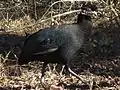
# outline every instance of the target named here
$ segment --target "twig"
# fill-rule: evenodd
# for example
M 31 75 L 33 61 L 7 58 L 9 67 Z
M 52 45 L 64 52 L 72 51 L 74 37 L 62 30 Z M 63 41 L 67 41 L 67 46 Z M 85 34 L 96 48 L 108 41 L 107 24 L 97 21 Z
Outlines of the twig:
M 58 3 L 63 2 L 61 1 L 57 1 L 53 3 L 50 5 L 50 6 L 41 18 L 40 20 L 44 19 L 43 18 L 48 12 L 52 6 Z
M 67 15 L 72 13 L 76 13 L 82 11 L 80 10 L 74 10 L 72 11 L 71 11 L 60 14 L 52 16 L 52 18 L 55 18 Z M 51 18 L 46 18 L 48 19 L 40 20 L 37 22 L 33 24 L 28 25 L 25 27 L 18 29 L 19 30 L 30 27 L 34 26 L 41 23 L 45 22 L 49 20 L 51 20 Z

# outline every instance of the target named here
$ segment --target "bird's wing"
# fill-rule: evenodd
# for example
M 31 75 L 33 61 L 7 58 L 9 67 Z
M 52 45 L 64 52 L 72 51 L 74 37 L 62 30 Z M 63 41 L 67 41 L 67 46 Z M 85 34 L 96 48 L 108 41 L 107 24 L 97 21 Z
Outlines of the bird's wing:
M 46 50 L 42 52 L 40 52 L 34 53 L 34 55 L 47 54 L 55 51 L 59 49 L 57 48 L 53 48 Z

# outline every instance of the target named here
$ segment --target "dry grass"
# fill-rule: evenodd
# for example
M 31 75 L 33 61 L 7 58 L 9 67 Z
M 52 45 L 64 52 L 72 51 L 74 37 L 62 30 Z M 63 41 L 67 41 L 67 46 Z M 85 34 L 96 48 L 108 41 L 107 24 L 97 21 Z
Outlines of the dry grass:
M 64 73 L 61 76 L 60 71 L 62 70 L 58 70 L 55 68 L 50 68 L 50 67 L 46 69 L 46 72 L 42 82 L 42 84 L 40 79 L 41 75 L 41 63 L 37 62 L 38 63 L 28 64 L 29 65 L 23 67 L 19 67 L 13 59 L 9 59 L 9 56 L 7 51 L 4 56 L 2 52 L 0 55 L 0 90 L 54 90 L 49 88 L 53 88 L 56 90 L 55 88 L 59 88 L 58 90 L 62 90 L 64 88 L 67 90 L 76 90 L 80 88 L 82 88 L 82 90 L 85 90 L 86 86 L 85 87 L 83 83 L 73 76 L 70 76 Z M 85 82 L 89 83 L 89 88 L 95 90 L 119 90 L 120 88 L 120 75 L 119 70 L 120 66 L 119 64 L 120 62 L 119 57 L 115 58 L 117 57 L 112 58 L 111 56 L 106 58 L 96 58 L 89 56 L 87 58 L 83 58 L 82 64 L 78 61 L 74 63 L 74 65 L 73 70 L 79 74 L 84 80 Z M 44 10 L 46 14 L 42 14 L 43 16 L 42 18 L 36 21 L 36 20 L 30 17 L 30 15 L 25 15 L 16 19 L 12 19 L 8 17 L 5 18 L 6 13 L 5 15 L 4 9 L 1 13 L 4 17 L 4 18 L 1 19 L 0 24 L 0 29 L 4 31 L 0 31 L 1 34 L 7 34 L 11 35 L 14 34 L 20 36 L 24 36 L 25 32 L 32 33 L 46 27 L 50 27 L 52 25 L 58 25 L 75 22 L 76 17 L 75 13 L 59 17 L 60 12 L 61 13 L 68 12 L 74 10 L 75 5 L 73 5 L 70 3 L 64 3 L 61 10 L 61 5 L 57 8 L 56 8 L 52 6 L 48 10 Z M 95 17 L 93 19 L 94 27 L 98 29 L 93 30 L 103 30 L 107 28 L 108 29 L 102 33 L 104 33 L 111 29 L 115 27 L 119 27 L 120 18 L 120 1 L 116 0 L 116 2 L 112 2 L 115 0 L 100 0 L 98 6 L 102 6 L 103 7 L 98 10 L 99 14 Z M 16 60 L 16 53 L 13 51 L 12 53 L 14 54 L 13 56 Z M 86 65 L 86 64 L 90 66 L 89 68 L 83 67 L 82 66 Z M 57 18 L 51 18 L 55 16 L 53 15 L 58 15 Z M 4 41 L 7 39 L 5 39 L 1 40 L 5 43 Z M 45 19 L 49 17 L 52 19 Z M 58 83 L 59 84 L 61 85 L 57 87 Z M 52 66 L 56 67 L 56 64 Z M 118 73 L 117 75 L 114 73 Z M 8 50 L 11 51 L 11 49 Z M 79 7 L 79 2 L 78 5 Z M 89 60 L 86 59 L 91 59 Z

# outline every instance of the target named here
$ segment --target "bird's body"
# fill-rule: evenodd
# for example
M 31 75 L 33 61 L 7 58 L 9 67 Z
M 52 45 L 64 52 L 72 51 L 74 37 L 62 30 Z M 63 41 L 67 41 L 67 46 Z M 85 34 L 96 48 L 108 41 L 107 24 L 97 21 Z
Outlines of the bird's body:
M 90 16 L 80 14 L 79 16 L 78 14 L 78 19 L 79 19 L 76 24 L 72 24 L 56 26 L 55 27 L 47 28 L 41 30 L 29 36 L 26 40 L 24 44 L 24 46 L 22 52 L 18 61 L 19 64 L 25 64 L 31 61 L 37 60 L 40 61 L 44 62 L 44 67 L 49 63 L 60 63 L 66 66 L 69 72 L 71 73 L 76 76 L 76 74 L 72 71 L 70 72 L 69 63 L 74 57 L 76 53 L 81 47 L 82 43 L 83 45 L 84 37 L 84 32 L 83 28 L 85 25 L 85 29 L 86 27 L 86 20 L 88 23 L 91 19 L 89 21 Z M 83 24 L 84 26 L 82 26 Z
M 78 27 L 77 29 L 79 29 L 79 26 L 76 23 L 74 27 L 74 25 L 70 26 L 72 25 L 63 25 L 55 27 L 52 27 L 50 31 L 49 28 L 47 28 L 43 30 L 41 30 L 33 34 L 28 37 L 24 44 L 24 48 L 20 58 L 21 62 L 20 60 L 19 64 L 25 64 L 25 60 L 27 64 L 28 62 L 33 60 L 37 60 L 40 61 L 38 60 L 48 63 L 63 63 L 63 62 L 67 63 L 69 61 L 66 61 L 66 60 L 70 60 L 71 59 L 73 54 L 79 49 L 80 49 L 81 45 L 83 44 L 83 40 L 84 36 L 83 32 L 78 30 L 72 29 L 70 28 Z M 65 61 L 64 60 L 62 59 L 65 59 Z M 65 27 L 65 31 L 64 29 Z M 58 60 L 59 59 L 61 60 Z

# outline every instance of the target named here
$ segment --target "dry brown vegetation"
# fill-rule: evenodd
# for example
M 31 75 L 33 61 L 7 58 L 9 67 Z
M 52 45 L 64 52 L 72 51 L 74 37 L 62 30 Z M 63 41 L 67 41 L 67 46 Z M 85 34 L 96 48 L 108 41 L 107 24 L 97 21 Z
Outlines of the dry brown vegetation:
M 66 90 L 90 90 L 88 89 L 95 90 L 120 90 L 120 61 L 119 57 L 120 53 L 120 41 L 119 37 L 120 31 L 119 32 L 120 24 L 120 0 L 99 0 L 95 3 L 98 8 L 97 12 L 97 16 L 93 16 L 93 28 L 91 32 L 91 35 L 88 42 L 83 47 L 85 53 L 80 53 L 80 57 L 71 64 L 72 69 L 83 78 L 84 81 L 88 83 L 88 86 L 84 84 L 73 76 L 71 76 L 64 71 L 61 75 L 60 73 L 62 69 L 59 69 L 59 65 L 49 65 L 46 71 L 42 84 L 40 79 L 41 73 L 41 67 L 42 63 L 38 62 L 32 62 L 25 66 L 21 67 L 17 67 L 17 57 L 20 53 L 20 49 L 25 38 L 25 33 L 32 33 L 37 31 L 43 28 L 49 27 L 53 25 L 59 25 L 63 24 L 72 23 L 76 21 L 76 14 L 74 10 L 79 10 L 84 3 L 78 2 L 73 3 L 69 2 L 64 2 L 61 0 L 24 0 L 1 0 L 0 3 L 0 90 L 63 90 L 63 88 Z M 70 14 L 66 14 L 67 11 Z

